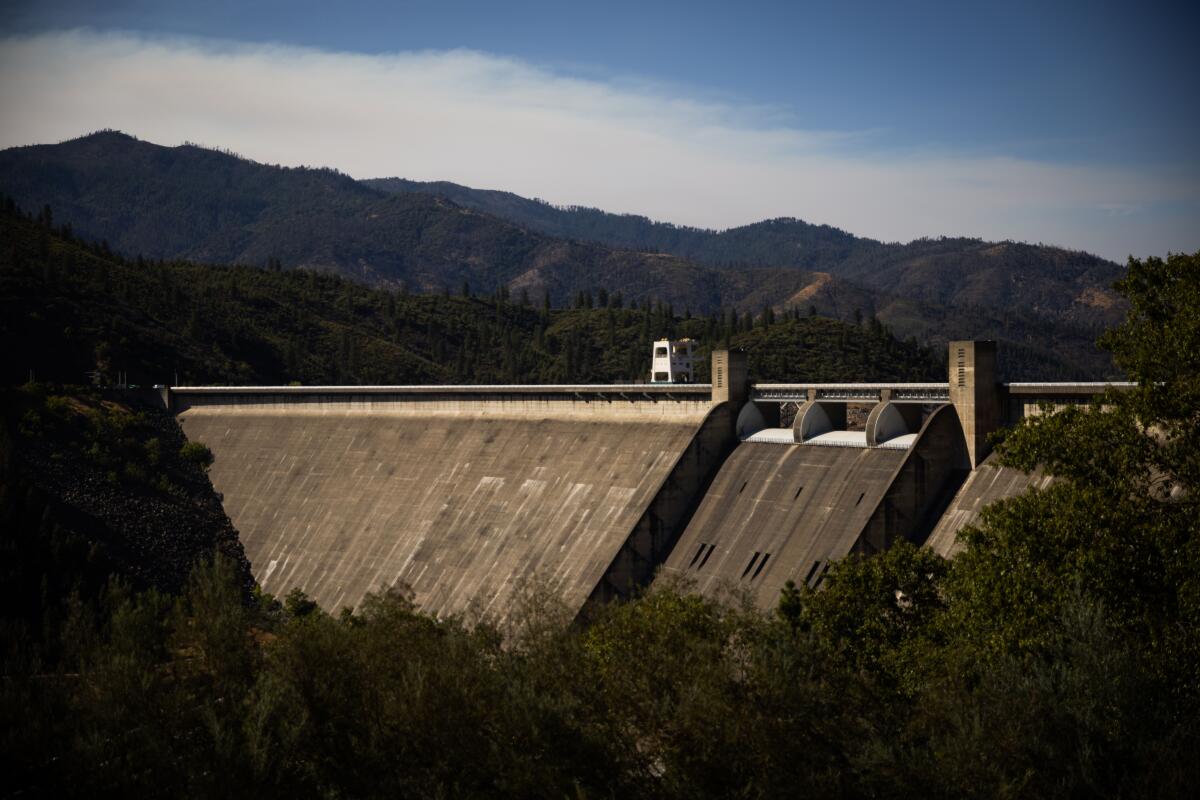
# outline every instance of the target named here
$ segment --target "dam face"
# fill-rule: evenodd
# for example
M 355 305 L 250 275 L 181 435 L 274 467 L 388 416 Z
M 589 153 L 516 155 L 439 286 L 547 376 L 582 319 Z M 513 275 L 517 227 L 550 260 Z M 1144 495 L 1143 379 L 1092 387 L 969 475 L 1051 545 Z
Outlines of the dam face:
M 760 604 L 772 604 L 788 579 L 803 580 L 806 576 L 796 570 L 812 563 L 809 578 L 815 582 L 824 566 L 852 551 L 906 455 L 903 451 L 842 447 L 796 446 L 747 442 L 740 444 L 723 465 L 679 543 L 667 561 L 662 574 L 683 577 L 701 593 L 718 594 L 728 589 L 749 591 Z
M 936 407 L 915 435 L 899 434 L 894 438 L 906 446 L 875 446 L 859 445 L 778 444 L 779 440 L 752 435 L 743 440 L 725 462 L 663 570 L 664 576 L 679 576 L 704 594 L 749 593 L 759 606 L 771 607 L 788 580 L 818 586 L 831 563 L 853 552 L 867 554 L 883 551 L 902 538 L 921 545 L 968 471 L 966 443 L 954 407 L 947 404 Z
M 594 398 L 528 395 L 510 397 L 432 394 L 268 394 L 175 392 L 174 402 L 185 434 L 210 446 L 216 457 L 210 473 L 264 590 L 281 594 L 299 586 L 328 610 L 357 605 L 367 593 L 397 584 L 410 587 L 422 608 L 438 614 L 470 613 L 503 617 L 523 580 L 540 579 L 576 608 L 603 585 L 610 596 L 638 577 L 623 547 L 649 510 L 669 518 L 674 508 L 657 500 L 675 467 L 688 470 L 688 480 L 704 479 L 702 457 L 685 458 L 713 411 L 706 388 L 701 394 Z M 645 559 L 673 543 L 675 532 L 645 525 Z
M 357 606 L 369 592 L 401 585 L 429 613 L 507 620 L 525 583 L 551 589 L 577 614 L 593 603 L 625 597 L 652 582 L 656 573 L 682 578 L 704 594 L 747 593 L 762 607 L 773 606 L 787 580 L 819 587 L 830 563 L 851 553 L 874 554 L 904 539 L 951 557 L 960 547 L 956 533 L 988 503 L 1046 484 L 1046 478 L 998 466 L 988 452 L 988 435 L 999 424 L 1089 400 L 1120 384 L 998 384 L 991 371 L 995 352 L 989 343 L 950 342 L 951 381 L 938 384 L 747 384 L 745 353 L 713 352 L 713 385 L 318 387 L 190 387 L 162 389 L 188 437 L 206 443 L 216 456 L 210 474 L 263 588 L 280 596 L 298 586 L 330 611 Z M 872 405 L 864 431 L 846 430 L 849 403 Z M 785 419 L 784 406 L 794 408 L 792 427 L 771 427 Z

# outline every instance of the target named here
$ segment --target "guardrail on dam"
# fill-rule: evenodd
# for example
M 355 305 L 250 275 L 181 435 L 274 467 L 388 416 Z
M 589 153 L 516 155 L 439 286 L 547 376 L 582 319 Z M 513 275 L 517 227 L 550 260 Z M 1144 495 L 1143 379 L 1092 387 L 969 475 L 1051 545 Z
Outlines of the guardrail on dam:
M 948 384 L 746 384 L 746 354 L 714 352 L 711 384 L 645 384 L 539 386 L 169 387 L 161 391 L 189 437 L 207 443 L 216 457 L 210 473 L 263 588 L 279 595 L 299 586 L 329 610 L 356 605 L 371 591 L 399 584 L 411 589 L 419 606 L 436 614 L 468 613 L 505 619 L 524 580 L 545 583 L 576 611 L 644 587 L 658 570 L 689 576 L 702 592 L 736 584 L 750 590 L 762 605 L 772 605 L 786 579 L 818 584 L 829 562 L 852 552 L 874 553 L 902 537 L 952 554 L 956 530 L 974 518 L 981 501 L 1021 491 L 1031 479 L 1004 474 L 987 460 L 986 434 L 1039 401 L 1076 402 L 1105 388 L 1095 384 L 996 384 L 992 343 L 952 342 Z M 848 430 L 846 408 L 854 403 L 871 406 L 862 430 Z M 784 409 L 796 409 L 790 426 L 780 426 Z

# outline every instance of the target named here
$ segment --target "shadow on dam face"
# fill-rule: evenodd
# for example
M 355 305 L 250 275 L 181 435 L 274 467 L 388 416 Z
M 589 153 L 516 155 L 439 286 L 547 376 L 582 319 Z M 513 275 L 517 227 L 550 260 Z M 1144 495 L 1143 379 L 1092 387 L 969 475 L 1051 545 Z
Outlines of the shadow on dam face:
M 690 480 L 719 462 L 723 422 L 706 438 L 705 426 L 715 413 L 707 397 L 622 402 L 509 400 L 295 402 L 287 398 L 181 397 L 176 410 L 187 437 L 207 443 L 216 457 L 210 475 L 239 534 L 262 588 L 279 595 L 299 586 L 328 610 L 357 605 L 368 592 L 398 584 L 411 588 L 420 607 L 435 614 L 474 613 L 503 620 L 523 579 L 543 580 L 577 611 L 605 582 L 640 580 L 628 563 L 619 577 L 611 574 L 642 529 L 651 540 L 640 560 L 662 559 L 678 534 L 658 522 L 680 510 L 655 506 L 671 476 L 695 459 Z

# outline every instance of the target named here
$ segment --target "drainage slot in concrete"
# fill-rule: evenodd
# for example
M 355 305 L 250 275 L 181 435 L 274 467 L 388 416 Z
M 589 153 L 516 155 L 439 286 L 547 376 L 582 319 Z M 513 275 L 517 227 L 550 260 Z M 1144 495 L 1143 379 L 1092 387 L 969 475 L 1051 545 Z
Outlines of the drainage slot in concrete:
M 771 554 L 769 553 L 765 553 L 754 572 L 751 578 L 751 581 L 755 580 L 763 570 Z
M 800 486 L 796 491 L 796 492 L 793 499 L 798 499 L 798 498 L 802 492 L 804 487 Z
M 760 555 L 760 551 L 755 551 L 747 566 L 740 577 L 744 579 L 754 566 Z
M 806 584 L 810 583 L 814 575 L 817 571 L 821 564 L 821 560 L 814 561 L 804 580 Z
M 697 570 L 702 569 L 713 552 L 716 546 L 710 544 L 707 552 L 702 559 L 697 567 Z
M 704 552 L 706 545 L 705 543 L 700 543 L 699 547 L 691 561 L 688 566 L 689 569 L 696 564 L 702 553 Z

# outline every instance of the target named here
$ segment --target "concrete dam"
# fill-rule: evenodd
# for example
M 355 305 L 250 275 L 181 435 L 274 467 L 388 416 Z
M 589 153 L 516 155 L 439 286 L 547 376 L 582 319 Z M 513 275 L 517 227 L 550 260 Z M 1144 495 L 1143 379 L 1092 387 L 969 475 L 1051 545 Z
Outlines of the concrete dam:
M 168 387 L 162 393 L 189 438 L 207 443 L 216 457 L 210 473 L 263 589 L 281 595 L 298 586 L 329 610 L 355 606 L 370 592 L 397 585 L 411 590 L 418 605 L 429 612 L 505 619 L 526 583 L 550 587 L 575 611 L 638 591 L 660 574 L 686 576 L 702 593 L 741 588 L 769 608 L 787 579 L 818 586 L 829 563 L 848 554 L 880 552 L 902 538 L 953 555 L 957 530 L 972 521 L 986 502 L 1023 491 L 1041 479 L 998 467 L 988 459 L 986 434 L 1037 409 L 1039 402 L 1083 402 L 1106 387 L 1099 384 L 997 384 L 994 379 L 994 344 L 953 341 L 949 384 L 748 385 L 744 353 L 714 352 L 711 384 L 355 387 Z M 847 424 L 847 408 L 870 407 L 863 430 Z

